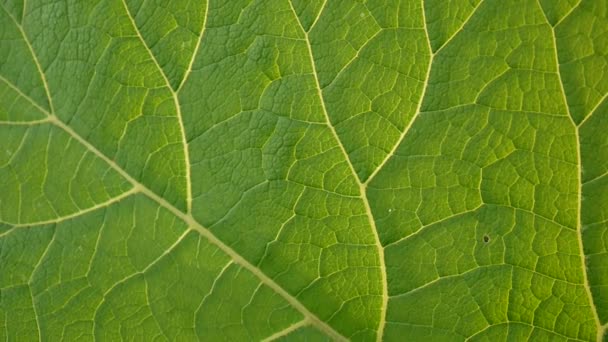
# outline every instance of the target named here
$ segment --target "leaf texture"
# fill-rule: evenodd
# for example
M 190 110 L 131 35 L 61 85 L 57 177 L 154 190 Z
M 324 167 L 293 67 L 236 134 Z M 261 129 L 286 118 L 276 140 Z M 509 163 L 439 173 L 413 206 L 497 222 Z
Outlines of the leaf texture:
M 209 0 L 205 1 L 117 0 L 1 0 L 0 5 L 0 338 L 9 341 L 105 340 L 466 341 L 608 341 L 608 4 L 607 0 Z

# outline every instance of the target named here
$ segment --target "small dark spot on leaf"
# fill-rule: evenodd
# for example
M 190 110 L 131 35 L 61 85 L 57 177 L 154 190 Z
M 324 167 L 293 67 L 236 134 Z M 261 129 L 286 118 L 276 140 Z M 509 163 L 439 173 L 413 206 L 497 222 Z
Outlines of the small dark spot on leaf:
M 488 235 L 484 235 L 483 238 L 484 243 L 488 243 L 490 241 L 490 237 Z

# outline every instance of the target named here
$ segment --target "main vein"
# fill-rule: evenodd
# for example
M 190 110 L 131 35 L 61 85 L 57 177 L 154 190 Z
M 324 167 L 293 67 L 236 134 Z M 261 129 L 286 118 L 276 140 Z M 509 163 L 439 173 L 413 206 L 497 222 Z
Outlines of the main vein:
M 308 31 L 303 26 L 291 1 L 292 0 L 288 0 L 289 5 L 298 24 L 304 34 L 313 76 L 317 90 L 327 127 L 329 128 L 347 163 L 354 179 L 359 186 L 360 196 L 365 208 L 367 218 L 373 234 L 379 257 L 379 265 L 381 274 L 382 290 L 382 301 L 379 324 L 377 331 L 377 341 L 381 341 L 386 320 L 386 313 L 388 302 L 388 293 L 387 276 L 384 253 L 384 249 L 381 243 L 376 225 L 366 193 L 366 184 L 361 182 L 347 152 L 338 135 L 330 119 L 325 103 L 323 92 L 319 81 L 313 52 L 309 36 L 309 32 L 313 29 L 315 24 L 317 23 L 325 8 L 327 0 L 323 5 Z
M 336 340 L 345 340 L 345 338 L 311 312 L 301 303 L 261 270 L 253 265 L 230 247 L 216 237 L 213 233 L 203 226 L 193 217 L 191 213 L 186 213 L 180 210 L 145 186 L 135 179 L 112 160 L 106 156 L 71 128 L 61 121 L 55 116 L 49 113 L 51 123 L 57 126 L 69 134 L 93 153 L 103 160 L 134 186 L 134 190 L 143 194 L 155 201 L 160 205 L 168 210 L 187 224 L 192 229 L 198 232 L 209 241 L 218 247 L 236 262 L 254 274 L 267 286 L 279 294 L 291 305 L 299 311 L 319 329 Z

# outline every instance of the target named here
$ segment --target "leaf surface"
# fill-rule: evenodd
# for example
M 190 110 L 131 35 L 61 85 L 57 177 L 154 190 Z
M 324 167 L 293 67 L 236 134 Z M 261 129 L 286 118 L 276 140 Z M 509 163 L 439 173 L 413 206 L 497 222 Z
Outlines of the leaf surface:
M 102 0 L 98 1 L 3 0 L 0 4 L 0 338 L 7 340 L 254 340 L 457 341 L 506 340 L 605 341 L 608 337 L 608 7 L 606 0 L 540 0 L 218 1 Z

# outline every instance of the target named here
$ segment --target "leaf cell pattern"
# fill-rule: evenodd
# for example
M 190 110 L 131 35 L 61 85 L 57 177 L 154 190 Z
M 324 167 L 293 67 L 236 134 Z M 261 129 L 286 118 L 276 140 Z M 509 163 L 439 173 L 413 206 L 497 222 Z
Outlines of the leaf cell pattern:
M 466 341 L 502 340 L 605 341 L 608 337 L 608 28 L 607 0 L 209 0 L 205 1 L 115 0 L 2 0 L 0 10 L 0 338 L 10 341 L 133 340 L 397 341 L 401 340 Z

